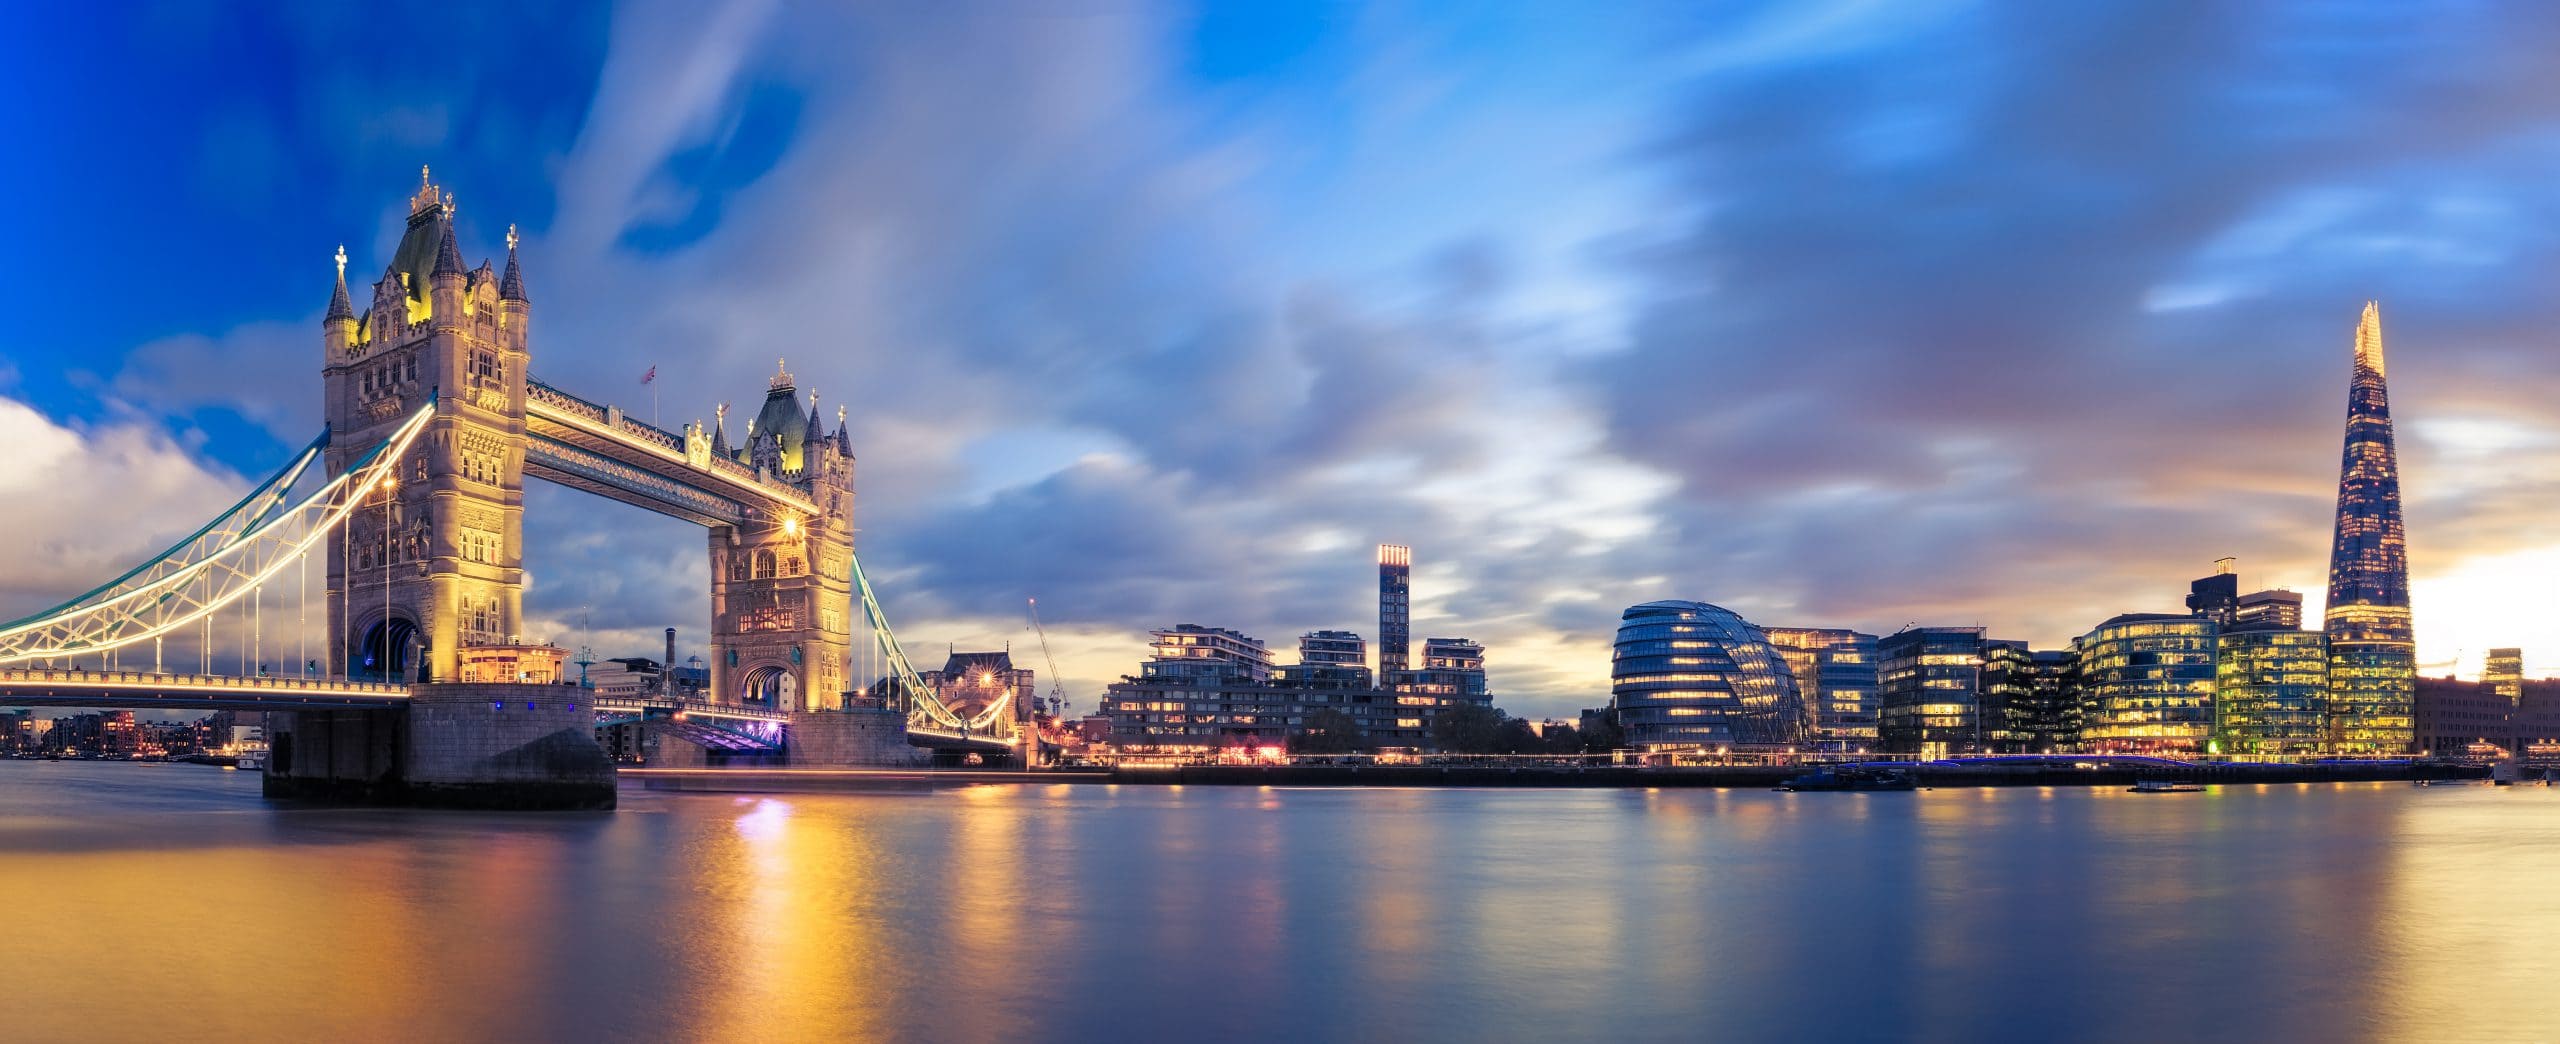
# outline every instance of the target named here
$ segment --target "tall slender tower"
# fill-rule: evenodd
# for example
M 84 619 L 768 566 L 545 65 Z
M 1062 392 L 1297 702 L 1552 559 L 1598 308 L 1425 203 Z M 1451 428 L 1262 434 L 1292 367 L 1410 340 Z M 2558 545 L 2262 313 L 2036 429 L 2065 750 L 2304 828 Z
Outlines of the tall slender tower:
M 2387 392 L 2378 305 L 2368 301 L 2357 326 L 2325 620 L 2329 642 L 2330 740 L 2340 753 L 2399 754 L 2412 745 L 2416 670 L 2403 519 Z
M 1379 548 L 1379 670 L 1377 682 L 1381 687 L 1391 687 L 1395 681 L 1389 674 L 1410 670 L 1410 594 L 1411 552 L 1409 546 L 1382 544 Z

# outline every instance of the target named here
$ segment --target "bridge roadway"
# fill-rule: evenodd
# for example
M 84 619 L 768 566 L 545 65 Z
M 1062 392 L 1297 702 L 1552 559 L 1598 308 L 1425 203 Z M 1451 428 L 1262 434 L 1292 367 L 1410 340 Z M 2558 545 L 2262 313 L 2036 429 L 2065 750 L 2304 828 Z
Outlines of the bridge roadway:
M 327 678 L 178 674 L 70 669 L 0 669 L 0 706 L 62 706 L 131 709 L 181 709 L 275 711 L 391 708 L 407 705 L 412 694 L 408 685 Z M 694 717 L 787 725 L 790 715 L 772 710 L 657 697 L 599 697 L 594 705 L 597 711 L 632 713 L 663 711 Z
M 275 711 L 390 708 L 407 705 L 411 693 L 405 685 L 322 678 L 172 674 L 66 669 L 0 669 L 0 706 L 63 706 L 142 709 L 185 709 Z
M 704 701 L 648 696 L 599 696 L 595 700 L 596 711 L 631 714 L 662 711 L 680 714 L 689 718 L 705 718 L 788 725 L 790 714 L 762 708 L 717 704 Z

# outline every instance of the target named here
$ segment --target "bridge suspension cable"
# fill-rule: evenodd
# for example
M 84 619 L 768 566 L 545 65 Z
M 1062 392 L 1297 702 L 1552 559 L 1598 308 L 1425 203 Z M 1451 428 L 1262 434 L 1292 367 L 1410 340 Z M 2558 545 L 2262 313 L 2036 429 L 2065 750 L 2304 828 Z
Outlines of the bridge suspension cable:
M 986 732 L 1010 712 L 1013 698 L 1011 689 L 974 716 L 963 717 L 943 701 L 935 689 L 926 685 L 904 654 L 856 555 L 852 556 L 852 576 L 861 605 L 887 669 L 889 682 L 904 692 L 909 702 L 911 724 L 977 733 Z
M 53 608 L 0 627 L 0 665 L 108 652 L 202 622 L 205 641 L 200 653 L 209 672 L 213 618 L 221 609 L 251 595 L 332 531 L 340 529 L 359 504 L 396 473 L 397 464 L 434 414 L 433 398 L 346 471 L 298 501 L 287 501 L 329 439 L 325 433 L 279 472 L 197 532 L 115 580 Z M 243 608 L 252 643 L 262 645 L 262 604 L 255 598 Z

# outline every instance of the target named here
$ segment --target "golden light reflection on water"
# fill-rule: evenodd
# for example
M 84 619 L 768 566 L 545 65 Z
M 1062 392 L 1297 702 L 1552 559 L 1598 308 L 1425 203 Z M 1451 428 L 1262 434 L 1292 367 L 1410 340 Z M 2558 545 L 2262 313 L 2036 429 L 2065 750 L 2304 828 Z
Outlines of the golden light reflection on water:
M 2390 1039 L 2441 1039 L 2447 1027 L 2460 1026 L 2476 1039 L 2560 1040 L 2559 959 L 2553 951 L 2560 936 L 2560 788 L 2469 786 L 2425 789 L 2425 815 L 2406 815 L 2381 856 L 2388 865 L 2389 914 L 2381 920 L 2384 947 L 2395 974 L 2378 977 L 2371 987 L 2383 998 L 2381 1017 Z M 2531 817 L 2518 818 L 2518 806 L 2533 809 Z
M 2093 1026 L 2158 1038 L 2537 1039 L 2558 1024 L 2544 942 L 2560 931 L 2560 792 L 2538 788 L 2238 787 L 2166 798 L 2070 788 L 1833 795 L 1724 791 L 1454 792 L 1006 785 L 914 795 L 666 796 L 633 792 L 613 816 L 543 817 L 271 811 L 250 801 L 177 815 L 63 798 L 61 811 L 22 814 L 0 774 L 0 894 L 17 897 L 4 929 L 12 996 L 0 1038 L 930 1040 L 1139 1039 L 1168 1028 L 1221 1039 L 1661 1037 L 1669 1024 L 1730 1038 L 2067 1037 Z

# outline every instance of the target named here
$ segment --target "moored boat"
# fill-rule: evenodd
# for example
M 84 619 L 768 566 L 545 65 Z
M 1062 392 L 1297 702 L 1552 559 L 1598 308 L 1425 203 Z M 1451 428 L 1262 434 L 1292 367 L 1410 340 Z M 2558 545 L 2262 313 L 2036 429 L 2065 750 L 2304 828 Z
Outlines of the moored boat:
M 2159 793 L 2183 793 L 2202 792 L 2206 789 L 2203 785 L 2162 779 L 2139 779 L 2129 790 L 2134 793 L 2154 794 Z

